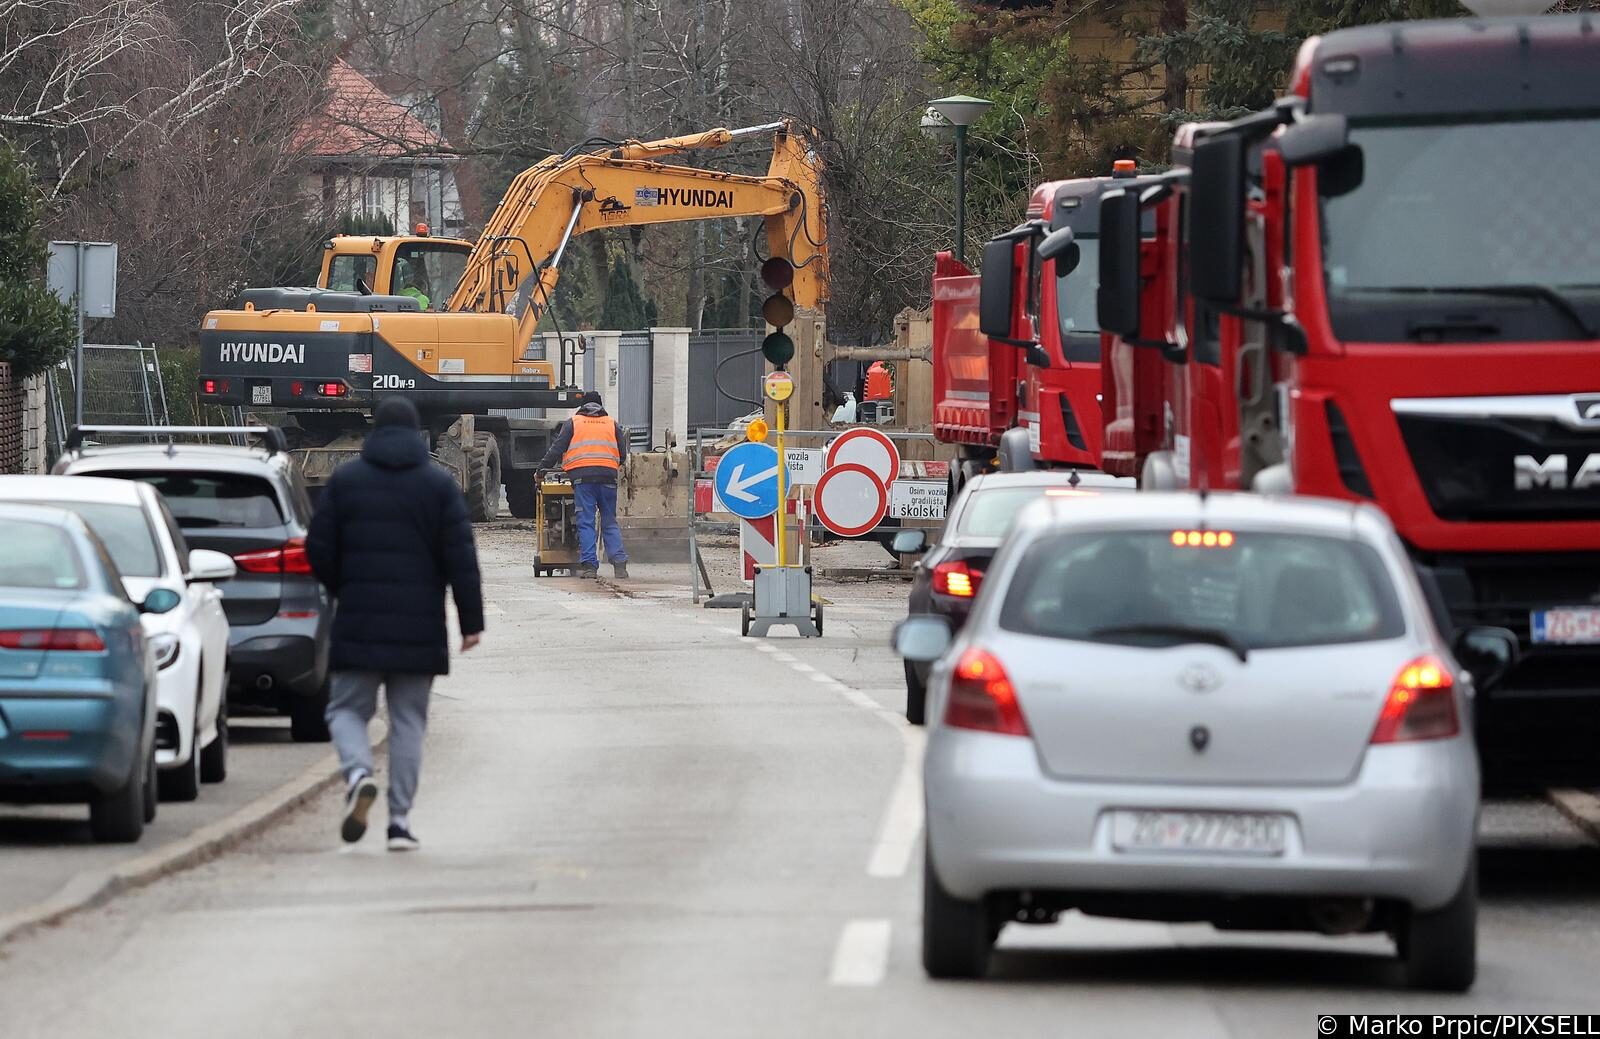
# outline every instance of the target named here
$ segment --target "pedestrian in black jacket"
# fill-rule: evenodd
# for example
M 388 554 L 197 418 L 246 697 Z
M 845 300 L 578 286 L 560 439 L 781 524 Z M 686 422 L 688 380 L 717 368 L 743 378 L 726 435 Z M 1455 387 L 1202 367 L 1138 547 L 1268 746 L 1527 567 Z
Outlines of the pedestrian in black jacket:
M 315 574 L 336 599 L 330 665 L 333 672 L 327 718 L 348 786 L 341 833 L 346 842 L 358 841 L 366 830 L 368 812 L 377 795 L 368 725 L 376 710 L 379 685 L 384 687 L 389 724 L 388 848 L 411 851 L 419 845 L 409 829 L 408 815 L 419 777 L 432 678 L 448 672 L 449 655 L 444 598 L 447 584 L 455 599 L 464 652 L 477 645 L 484 627 L 480 575 L 465 497 L 447 472 L 431 462 L 416 409 L 407 399 L 391 397 L 379 404 L 360 459 L 341 464 L 321 493 L 305 546 Z

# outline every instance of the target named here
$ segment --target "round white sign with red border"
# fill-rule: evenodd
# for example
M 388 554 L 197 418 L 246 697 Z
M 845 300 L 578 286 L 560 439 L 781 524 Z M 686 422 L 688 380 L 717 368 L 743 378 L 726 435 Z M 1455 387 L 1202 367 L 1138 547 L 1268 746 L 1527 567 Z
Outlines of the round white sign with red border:
M 829 443 L 825 459 L 825 470 L 848 464 L 862 465 L 875 475 L 885 489 L 900 477 L 901 459 L 898 451 L 890 438 L 875 429 L 858 427 L 846 431 Z
M 848 462 L 828 467 L 818 482 L 814 494 L 814 507 L 817 518 L 828 530 L 845 537 L 856 537 L 874 528 L 884 519 L 888 506 L 888 490 L 875 473 L 865 465 Z

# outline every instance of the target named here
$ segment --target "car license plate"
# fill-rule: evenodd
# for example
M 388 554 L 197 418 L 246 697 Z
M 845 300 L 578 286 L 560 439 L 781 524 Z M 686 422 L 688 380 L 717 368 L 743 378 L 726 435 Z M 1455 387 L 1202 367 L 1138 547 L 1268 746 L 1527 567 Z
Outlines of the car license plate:
M 272 402 L 272 388 L 270 384 L 267 385 L 255 385 L 251 387 L 251 403 L 257 405 L 270 405 Z
M 1538 643 L 1592 644 L 1600 643 L 1600 608 L 1586 607 L 1573 607 L 1532 611 L 1530 618 L 1531 642 Z
M 1113 847 L 1118 851 L 1196 852 L 1229 854 L 1282 855 L 1286 844 L 1287 817 L 1275 814 L 1195 811 L 1155 811 L 1123 810 L 1113 813 Z

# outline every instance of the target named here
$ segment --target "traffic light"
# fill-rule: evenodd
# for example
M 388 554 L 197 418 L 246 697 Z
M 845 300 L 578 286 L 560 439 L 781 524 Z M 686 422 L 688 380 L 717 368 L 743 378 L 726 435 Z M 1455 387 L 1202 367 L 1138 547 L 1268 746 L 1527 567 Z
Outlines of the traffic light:
M 795 343 L 782 329 L 794 318 L 794 304 L 784 292 L 793 282 L 795 272 L 792 263 L 781 257 L 771 257 L 762 264 L 760 275 L 764 283 L 775 292 L 764 301 L 762 308 L 763 319 L 776 330 L 763 339 L 761 348 L 764 358 L 780 371 L 795 356 Z

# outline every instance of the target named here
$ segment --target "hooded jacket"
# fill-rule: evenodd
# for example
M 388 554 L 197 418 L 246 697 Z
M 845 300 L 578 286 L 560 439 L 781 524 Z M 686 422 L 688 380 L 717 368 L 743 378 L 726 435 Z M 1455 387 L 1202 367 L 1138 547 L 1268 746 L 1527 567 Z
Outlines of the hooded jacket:
M 454 596 L 462 635 L 480 633 L 484 627 L 480 577 L 471 526 L 463 494 L 446 471 L 432 463 L 420 431 L 410 424 L 380 425 L 367 437 L 360 459 L 341 464 L 321 493 L 308 533 L 307 553 L 315 574 L 337 600 L 329 665 L 334 669 L 431 674 L 448 673 L 449 657 L 444 598 L 447 583 Z
M 574 433 L 574 423 L 568 418 L 559 428 L 556 438 L 540 465 L 541 469 L 558 468 L 572 441 Z M 618 471 L 602 466 L 576 468 L 567 474 L 573 483 L 597 483 L 616 484 Z M 614 423 L 621 462 L 626 463 L 628 451 L 627 433 L 619 423 Z M 589 402 L 577 408 L 577 414 L 590 417 L 608 416 L 601 403 Z

